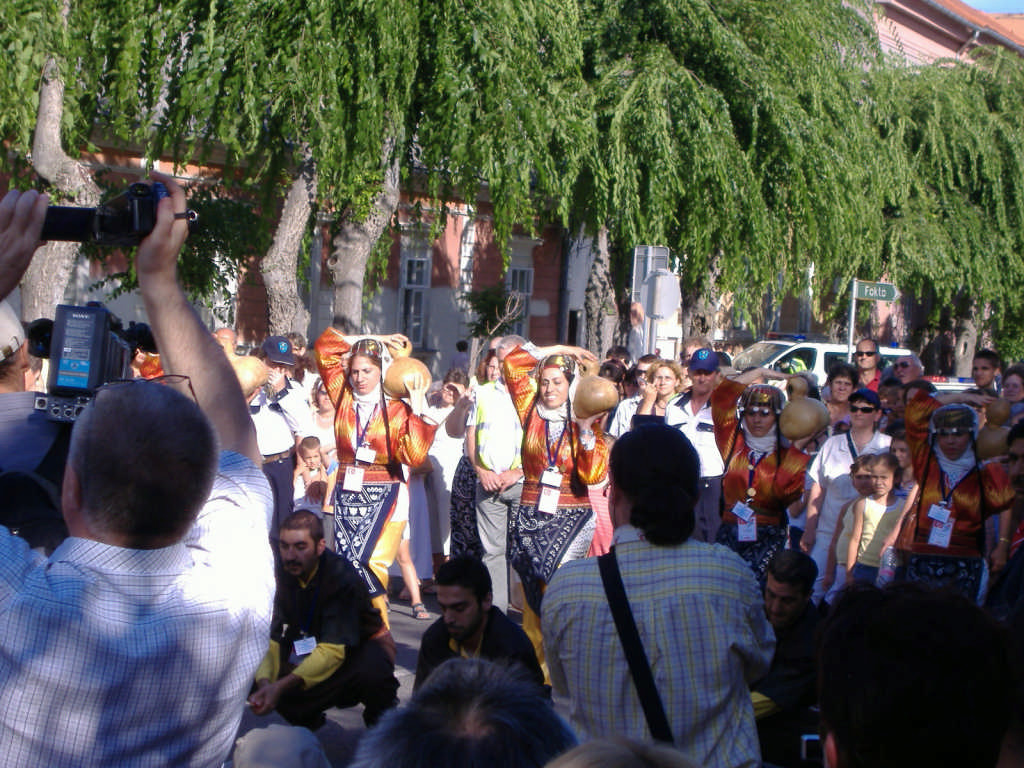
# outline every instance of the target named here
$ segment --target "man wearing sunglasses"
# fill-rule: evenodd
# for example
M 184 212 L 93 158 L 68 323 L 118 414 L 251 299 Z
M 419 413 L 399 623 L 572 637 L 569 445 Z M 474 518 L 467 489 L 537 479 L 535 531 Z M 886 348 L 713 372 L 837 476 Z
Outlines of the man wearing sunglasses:
M 168 374 L 187 378 L 194 400 L 170 385 L 140 380 L 100 388 L 74 425 L 60 503 L 71 536 L 47 559 L 31 551 L 24 542 L 0 527 L 0 687 L 5 705 L 0 713 L 0 755 L 11 765 L 221 765 L 232 746 L 253 674 L 265 648 L 275 583 L 267 537 L 272 500 L 260 468 L 254 432 L 234 371 L 177 283 L 176 259 L 188 233 L 184 193 L 168 176 L 153 174 L 170 192 L 158 205 L 155 229 L 139 245 L 135 259 L 141 295 Z M 0 299 L 19 282 L 37 247 L 48 202 L 45 195 L 10 191 L 0 204 Z
M 903 385 L 922 378 L 924 374 L 923 366 L 918 356 L 914 354 L 899 357 L 893 365 L 893 374 L 900 382 Z
M 879 368 L 880 356 L 877 342 L 869 338 L 864 338 L 857 343 L 854 355 L 854 361 L 859 373 L 859 386 L 877 393 L 881 378 L 881 369 Z

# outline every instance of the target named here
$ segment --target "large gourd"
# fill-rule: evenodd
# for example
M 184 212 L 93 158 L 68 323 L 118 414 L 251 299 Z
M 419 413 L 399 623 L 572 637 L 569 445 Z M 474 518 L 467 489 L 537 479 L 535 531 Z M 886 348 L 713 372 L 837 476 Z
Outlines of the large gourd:
M 619 402 L 618 392 L 615 383 L 597 375 L 584 375 L 579 378 L 573 403 L 573 411 L 577 418 L 584 419 L 613 409 Z
M 415 373 L 421 374 L 424 379 L 425 386 L 430 387 L 431 377 L 429 370 L 424 363 L 417 359 L 409 356 L 395 358 L 388 367 L 384 375 L 383 386 L 386 394 L 393 399 L 408 397 L 409 393 L 404 380 L 407 375 Z
M 1004 426 L 1009 419 L 1011 406 L 1009 402 L 1002 398 L 998 398 L 986 405 L 986 425 L 979 430 L 976 443 L 978 459 L 986 460 L 1005 455 L 1008 451 L 1008 427 Z
M 807 397 L 808 383 L 803 377 L 795 376 L 787 380 L 787 390 L 790 398 L 779 418 L 779 428 L 783 435 L 791 441 L 800 440 L 811 436 L 828 427 L 831 418 L 827 408 L 821 401 Z

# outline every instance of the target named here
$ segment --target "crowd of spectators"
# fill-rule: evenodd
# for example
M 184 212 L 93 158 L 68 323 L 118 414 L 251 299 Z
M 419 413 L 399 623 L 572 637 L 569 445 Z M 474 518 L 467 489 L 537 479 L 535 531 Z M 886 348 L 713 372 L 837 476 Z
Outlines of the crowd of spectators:
M 965 393 L 936 393 L 913 354 L 883 372 L 877 342 L 861 339 L 853 361 L 829 373 L 821 430 L 798 435 L 785 427 L 787 375 L 764 369 L 733 371 L 705 340 L 689 339 L 678 362 L 644 353 L 642 314 L 636 307 L 628 346 L 609 350 L 604 362 L 577 346 L 540 347 L 519 336 L 500 337 L 474 361 L 461 341 L 442 380 L 433 384 L 403 335 L 347 335 L 329 327 L 311 346 L 299 334 L 266 337 L 247 355 L 230 329 L 206 330 L 177 282 L 176 260 L 187 232 L 183 192 L 170 177 L 155 175 L 170 191 L 134 258 L 156 350 L 139 355 L 136 377 L 97 388 L 71 428 L 53 426 L 27 403 L 40 377 L 29 361 L 23 328 L 6 304 L 0 307 L 0 446 L 8 525 L 0 528 L 0 687 L 0 754 L 7 765 L 221 765 L 232 748 L 244 707 L 261 716 L 276 710 L 290 725 L 251 730 L 234 750 L 235 765 L 327 765 L 313 738 L 331 707 L 361 706 L 367 728 L 350 760 L 352 766 L 830 766 L 834 768 L 1019 765 L 1024 759 L 1024 428 L 1024 372 L 983 349 L 974 357 L 974 387 Z M 11 191 L 0 203 L 0 300 L 14 288 L 36 249 L 47 197 Z M 398 703 L 391 600 L 424 621 L 411 700 Z M 38 487 L 65 526 L 51 546 L 29 540 L 29 525 L 15 515 Z M 996 456 L 981 448 L 977 435 L 1002 393 L 1011 425 Z M 607 380 L 619 403 L 596 411 L 581 407 L 591 370 Z M 436 592 L 437 617 L 421 597 Z

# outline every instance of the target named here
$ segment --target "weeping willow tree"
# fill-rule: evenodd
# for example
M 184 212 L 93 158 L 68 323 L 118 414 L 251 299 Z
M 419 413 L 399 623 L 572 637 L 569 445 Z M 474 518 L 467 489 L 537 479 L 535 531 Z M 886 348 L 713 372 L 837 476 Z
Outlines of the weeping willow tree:
M 770 285 L 785 292 L 805 285 L 808 265 L 814 261 L 820 274 L 853 274 L 881 243 L 878 138 L 871 125 L 863 91 L 864 70 L 881 63 L 867 6 L 802 0 L 783 4 L 750 2 L 587 0 L 584 5 L 584 74 L 595 99 L 597 141 L 576 189 L 576 213 L 594 232 L 606 227 L 612 241 L 629 249 L 640 242 L 668 245 L 676 257 L 686 292 L 691 297 L 714 290 L 735 292 L 739 306 L 759 307 Z
M 579 69 L 577 13 L 573 2 L 494 0 L 468 8 L 461 3 L 418 0 L 371 0 L 354 4 L 320 0 L 254 0 L 242 3 L 77 0 L 66 8 L 67 26 L 55 36 L 42 37 L 30 56 L 15 48 L 19 67 L 41 51 L 60 63 L 68 88 L 63 134 L 68 146 L 79 146 L 97 123 L 116 137 L 140 143 L 146 155 L 224 161 L 227 176 L 261 189 L 265 212 L 275 210 L 286 189 L 301 230 L 314 207 L 337 218 L 330 265 L 335 283 L 335 323 L 349 331 L 360 328 L 364 279 L 373 250 L 393 218 L 401 185 L 416 179 L 424 193 L 440 197 L 455 193 L 474 201 L 485 179 L 501 243 L 514 223 L 532 218 L 537 199 L 560 199 L 573 173 L 559 149 L 574 143 L 558 140 L 581 89 L 566 85 Z M 23 98 L 37 91 L 38 63 L 25 67 Z M 23 27 L 10 40 L 32 37 Z M 294 271 L 294 259 L 281 268 Z
M 871 71 L 868 86 L 872 120 L 883 144 L 885 163 L 880 167 L 885 194 L 881 211 L 883 231 L 881 262 L 906 293 L 935 299 L 934 322 L 955 333 L 958 375 L 969 375 L 975 340 L 983 327 L 993 331 L 1001 353 L 1019 360 L 1024 354 L 1024 139 L 1024 59 L 1001 50 L 981 50 L 973 63 L 941 62 L 933 66 L 911 68 L 897 65 Z

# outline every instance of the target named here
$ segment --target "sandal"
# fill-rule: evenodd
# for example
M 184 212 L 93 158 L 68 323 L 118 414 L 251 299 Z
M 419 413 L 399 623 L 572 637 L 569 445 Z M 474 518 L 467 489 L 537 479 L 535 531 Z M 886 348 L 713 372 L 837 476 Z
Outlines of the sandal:
M 432 618 L 430 614 L 423 603 L 421 602 L 412 605 L 412 614 L 415 619 L 420 620 L 429 620 Z

